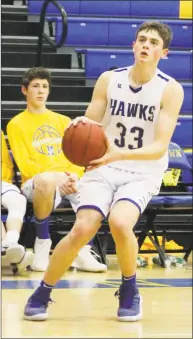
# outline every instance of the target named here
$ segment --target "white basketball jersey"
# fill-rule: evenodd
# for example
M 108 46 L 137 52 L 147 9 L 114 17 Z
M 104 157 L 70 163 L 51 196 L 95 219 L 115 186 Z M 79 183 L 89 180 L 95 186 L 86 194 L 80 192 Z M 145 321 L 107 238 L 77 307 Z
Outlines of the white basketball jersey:
M 138 88 L 133 88 L 129 82 L 129 73 L 132 66 L 126 68 L 118 69 L 114 71 L 108 87 L 107 98 L 108 102 L 106 111 L 102 123 L 104 127 L 105 134 L 112 143 L 116 147 L 120 150 L 136 149 L 151 144 L 154 140 L 155 127 L 158 115 L 160 111 L 160 105 L 163 92 L 165 87 L 170 79 L 171 78 L 158 69 L 157 68 L 156 73 L 150 81 Z M 168 152 L 159 160 L 140 160 L 134 161 L 128 160 L 113 162 L 109 165 L 111 166 L 139 173 L 155 173 L 155 175 L 162 176 L 168 165 Z

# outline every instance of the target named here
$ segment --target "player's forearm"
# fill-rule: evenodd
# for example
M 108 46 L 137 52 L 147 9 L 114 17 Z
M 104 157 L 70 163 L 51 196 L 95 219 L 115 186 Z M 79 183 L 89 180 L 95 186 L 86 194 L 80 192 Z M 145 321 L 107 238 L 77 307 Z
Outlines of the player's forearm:
M 167 150 L 167 148 L 159 142 L 155 142 L 151 144 L 138 149 L 136 149 L 128 151 L 123 151 L 122 156 L 122 160 L 157 160 L 163 157 L 165 153 Z

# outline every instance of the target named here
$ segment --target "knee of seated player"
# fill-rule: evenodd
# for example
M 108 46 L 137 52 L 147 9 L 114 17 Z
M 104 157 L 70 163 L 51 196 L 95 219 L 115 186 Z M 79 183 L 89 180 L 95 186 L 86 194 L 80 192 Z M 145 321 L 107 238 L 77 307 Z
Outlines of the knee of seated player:
M 102 215 L 97 211 L 93 210 L 87 210 L 83 209 L 78 211 L 75 224 L 71 232 L 72 236 L 76 238 L 78 238 L 84 241 L 88 241 L 95 235 L 99 228 L 101 224 L 102 219 Z
M 26 209 L 27 201 L 26 197 L 18 192 L 13 191 L 9 191 L 5 194 L 4 195 L 2 201 L 2 205 L 7 208 L 9 212 L 12 211 L 19 211 L 17 210 L 23 211 L 23 214 L 25 214 Z
M 44 196 L 45 197 L 47 197 L 55 192 L 56 186 L 55 175 L 54 177 L 53 173 L 42 173 L 38 175 L 37 175 L 34 180 L 34 188 L 35 192 L 40 194 Z
M 24 214 L 25 216 L 26 210 L 27 201 L 26 197 L 18 192 L 12 191 L 10 191 L 6 193 L 4 197 L 3 204 L 7 209 L 8 211 L 8 217 L 12 219 L 19 219 L 23 220 Z

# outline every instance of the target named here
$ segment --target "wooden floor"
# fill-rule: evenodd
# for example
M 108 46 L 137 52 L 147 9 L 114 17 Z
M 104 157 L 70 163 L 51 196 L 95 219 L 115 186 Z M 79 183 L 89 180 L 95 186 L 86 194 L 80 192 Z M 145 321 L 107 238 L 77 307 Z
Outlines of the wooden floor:
M 120 283 L 120 274 L 115 256 L 110 256 L 108 259 L 108 269 L 107 273 L 86 273 L 73 271 L 69 271 L 62 279 L 53 292 L 52 297 L 55 302 L 49 306 L 49 320 L 45 322 L 30 322 L 22 319 L 23 309 L 27 299 L 38 284 L 42 277 L 41 273 L 32 272 L 23 277 L 13 277 L 12 273 L 8 270 L 2 270 L 2 338 L 192 338 L 192 272 L 191 263 L 182 268 L 171 267 L 166 269 L 160 267 L 150 266 L 143 268 L 138 268 L 137 273 L 138 284 L 143 300 L 143 308 L 144 316 L 141 321 L 133 323 L 121 323 L 116 320 L 116 314 L 118 302 L 114 295 Z

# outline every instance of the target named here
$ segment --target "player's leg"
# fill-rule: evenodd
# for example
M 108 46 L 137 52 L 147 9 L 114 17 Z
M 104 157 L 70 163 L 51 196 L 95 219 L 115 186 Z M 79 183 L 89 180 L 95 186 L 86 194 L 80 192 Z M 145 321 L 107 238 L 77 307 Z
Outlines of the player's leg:
M 65 238 L 61 240 L 54 250 L 50 262 L 49 266 L 44 277 L 44 282 L 50 285 L 54 286 L 61 277 L 64 272 L 68 269 L 79 251 L 84 245 L 88 243 L 91 238 L 95 235 L 99 228 L 101 223 L 102 218 L 103 218 L 100 212 L 94 210 L 88 209 L 80 209 L 77 214 L 76 221 L 72 229 Z M 57 261 L 61 264 L 56 265 Z
M 29 299 L 25 308 L 24 314 L 24 318 L 30 320 L 44 320 L 47 318 L 47 314 L 46 310 L 50 299 L 50 294 L 53 287 L 70 266 L 79 251 L 96 233 L 101 224 L 101 220 L 107 215 L 112 201 L 112 191 L 108 184 L 109 183 L 97 181 L 97 178 L 93 181 L 92 173 L 81 180 L 81 184 L 79 190 L 80 195 L 79 197 L 78 210 L 75 224 L 67 236 L 60 241 L 55 248 L 52 254 L 49 265 L 40 286 Z
M 114 196 L 113 206 L 109 215 L 109 221 L 110 229 L 116 245 L 116 251 L 118 258 L 118 260 L 122 274 L 122 283 L 119 290 L 119 300 L 120 300 L 118 312 L 118 319 L 121 321 L 135 321 L 141 319 L 142 315 L 141 298 L 136 283 L 136 266 L 138 250 L 138 243 L 133 231 L 133 228 L 137 222 L 140 215 L 144 210 L 151 199 L 153 194 L 157 194 L 158 189 L 156 185 L 151 183 L 149 180 L 143 179 L 145 180 L 135 181 L 126 185 L 120 186 Z
M 127 310 L 132 308 L 133 301 L 137 290 L 136 283 L 136 268 L 138 249 L 138 245 L 137 240 L 133 232 L 133 228 L 135 225 L 140 215 L 139 210 L 134 204 L 128 201 L 118 201 L 114 206 L 111 211 L 109 217 L 109 224 L 112 236 L 115 242 L 116 250 L 117 255 L 119 264 L 122 274 L 122 282 L 121 286 L 119 290 L 120 296 L 120 307 L 118 311 L 118 318 L 119 320 L 123 319 L 124 321 L 135 320 L 140 319 L 141 315 L 141 309 L 136 311 L 136 315 Z M 125 289 L 128 290 L 125 299 L 124 297 Z M 137 292 L 137 297 L 140 303 L 140 298 Z
M 1 222 L 1 240 L 3 241 L 5 237 L 6 233 L 5 227 L 2 221 Z
M 71 265 L 71 268 L 75 268 L 79 271 L 93 272 L 98 273 L 107 271 L 107 266 L 104 264 L 98 261 L 96 257 L 98 256 L 99 257 L 92 249 L 93 242 L 93 238 L 92 240 L 80 249 L 76 257 L 73 261 Z M 75 193 L 64 197 L 70 201 L 71 205 L 75 212 L 76 214 L 76 211 L 78 203 L 78 195 L 79 194 Z
M 31 267 L 34 271 L 45 271 L 48 265 L 49 261 L 49 254 L 51 246 L 51 241 L 49 231 L 49 217 L 53 209 L 61 202 L 61 198 L 60 193 L 56 190 L 59 180 L 61 180 L 61 175 L 66 178 L 67 176 L 63 173 L 58 173 L 58 174 L 50 172 L 46 172 L 37 175 L 33 178 L 24 183 L 22 187 L 22 192 L 30 202 L 33 202 L 33 207 L 35 219 L 36 234 L 36 238 L 34 248 L 34 259 L 33 263 Z
M 6 250 L 3 246 L 3 241 L 5 237 L 6 233 L 5 227 L 2 221 L 1 222 L 1 254 L 4 255 L 6 251 Z
M 82 209 L 77 214 L 76 221 L 71 231 L 58 243 L 53 252 L 47 269 L 43 279 L 40 286 L 33 294 L 28 300 L 27 304 L 24 311 L 24 318 L 28 320 L 47 320 L 47 313 L 46 311 L 49 301 L 51 301 L 50 296 L 52 289 L 65 272 L 66 272 L 77 255 L 79 251 L 96 233 L 101 224 L 102 216 L 99 211 Z
M 6 228 L 7 232 L 4 241 L 8 245 L 17 243 L 19 239 L 21 229 L 23 224 L 23 220 L 26 210 L 26 199 L 21 193 L 19 189 L 14 185 L 6 183 L 6 189 L 4 189 L 4 186 L 2 182 L 2 190 L 3 188 L 1 199 L 2 206 L 8 210 L 8 213 L 6 223 Z
M 8 210 L 8 214 L 6 222 L 6 229 L 7 231 L 2 243 L 3 247 L 6 248 L 6 256 L 8 261 L 12 264 L 17 264 L 20 271 L 25 268 L 31 264 L 33 259 L 33 253 L 29 252 L 29 253 L 25 252 L 25 248 L 21 245 L 18 242 L 20 236 L 20 232 L 23 224 L 23 220 L 26 210 L 26 198 L 21 194 L 19 189 L 14 185 L 10 184 L 6 184 L 6 188 L 2 195 L 2 206 Z

